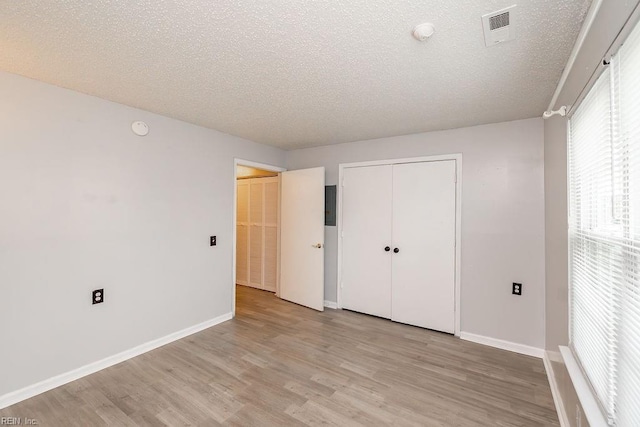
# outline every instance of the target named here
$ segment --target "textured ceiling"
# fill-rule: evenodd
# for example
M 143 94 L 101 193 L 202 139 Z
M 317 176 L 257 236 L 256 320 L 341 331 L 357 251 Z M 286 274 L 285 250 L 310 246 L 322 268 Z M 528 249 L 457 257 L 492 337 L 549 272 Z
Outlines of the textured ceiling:
M 514 4 L 515 0 L 326 0 L 322 1 L 280 0 L 55 0 L 0 1 L 0 69 L 275 146 L 290 149 L 526 118 L 541 115 L 552 95 L 587 10 L 590 0 L 519 0 L 514 16 L 518 39 L 488 49 L 484 45 L 480 15 Z M 423 44 L 410 37 L 413 26 L 423 22 L 435 23 L 436 34 Z

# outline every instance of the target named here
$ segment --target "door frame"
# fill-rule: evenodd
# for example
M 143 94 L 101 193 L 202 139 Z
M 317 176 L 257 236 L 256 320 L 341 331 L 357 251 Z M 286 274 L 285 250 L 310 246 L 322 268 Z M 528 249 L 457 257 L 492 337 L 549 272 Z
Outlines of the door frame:
M 286 171 L 286 168 L 276 166 L 238 158 L 234 158 L 233 171 L 233 205 L 232 228 L 232 284 L 231 282 L 232 290 L 231 297 L 232 317 L 235 317 L 236 307 L 236 271 L 237 231 L 237 172 L 238 166 L 246 166 L 274 172 L 282 172 Z M 279 286 L 279 249 L 279 238 L 278 241 L 278 277 L 276 294 L 278 294 Z
M 337 308 L 342 309 L 342 303 L 341 293 L 342 285 L 342 244 L 343 232 L 342 228 L 343 182 L 345 169 L 350 168 L 373 166 L 429 162 L 450 160 L 454 160 L 456 165 L 455 230 L 455 308 L 454 306 L 455 316 L 454 335 L 460 337 L 461 309 L 460 297 L 461 257 L 461 213 L 462 179 L 462 153 L 449 154 L 428 156 L 409 158 L 391 159 L 339 164 L 339 174 L 338 181 L 339 185 L 338 204 L 337 208 L 338 222 L 337 226 L 338 238 L 337 283 L 336 282 L 337 298 Z

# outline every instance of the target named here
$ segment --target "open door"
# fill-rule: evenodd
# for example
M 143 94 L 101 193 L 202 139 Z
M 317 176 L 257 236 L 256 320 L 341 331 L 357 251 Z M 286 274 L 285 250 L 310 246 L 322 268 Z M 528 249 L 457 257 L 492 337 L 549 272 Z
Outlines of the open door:
M 281 176 L 281 241 L 280 272 L 280 292 L 279 296 L 283 299 L 321 311 L 324 309 L 324 183 L 325 169 L 321 167 L 283 172 Z

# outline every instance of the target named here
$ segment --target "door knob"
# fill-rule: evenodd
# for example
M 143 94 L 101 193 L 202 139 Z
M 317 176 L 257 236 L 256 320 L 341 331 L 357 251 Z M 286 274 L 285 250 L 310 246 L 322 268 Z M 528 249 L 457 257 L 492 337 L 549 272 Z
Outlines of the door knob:
M 322 244 L 320 243 L 312 245 L 312 247 L 317 248 L 322 248 Z
M 393 252 L 396 253 L 400 252 L 399 251 L 399 248 L 394 248 Z
M 390 250 L 390 247 L 388 246 L 387 246 L 383 249 L 387 252 L 391 251 Z

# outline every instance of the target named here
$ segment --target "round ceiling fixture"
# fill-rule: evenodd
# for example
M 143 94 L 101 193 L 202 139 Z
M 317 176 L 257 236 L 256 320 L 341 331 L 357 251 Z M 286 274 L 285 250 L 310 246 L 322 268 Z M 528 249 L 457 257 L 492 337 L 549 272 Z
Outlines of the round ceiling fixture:
M 431 23 L 424 23 L 416 26 L 413 31 L 413 37 L 419 41 L 425 41 L 431 37 L 435 32 L 435 26 Z
M 145 136 L 148 134 L 149 130 L 148 126 L 145 122 L 139 121 L 134 121 L 131 126 L 132 130 L 136 135 L 141 136 Z

